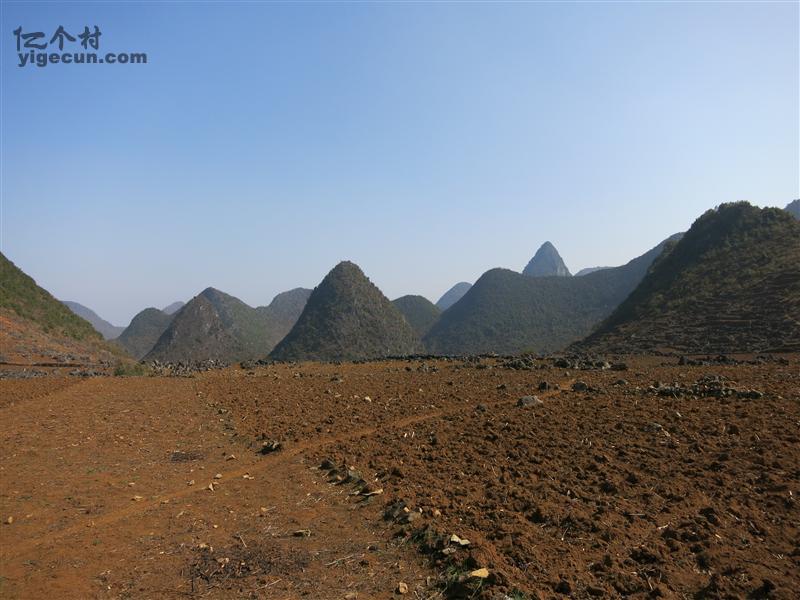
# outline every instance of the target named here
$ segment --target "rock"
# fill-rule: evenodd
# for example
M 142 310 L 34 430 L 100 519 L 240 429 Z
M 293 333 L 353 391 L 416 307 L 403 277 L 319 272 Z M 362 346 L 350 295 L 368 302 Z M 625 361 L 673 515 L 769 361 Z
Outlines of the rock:
M 293 532 L 293 536 L 296 537 L 310 537 L 312 534 L 310 530 L 306 529 L 300 529 L 302 530 L 297 530 Z
M 554 587 L 554 591 L 561 594 L 568 595 L 571 593 L 571 586 L 567 581 L 561 580 Z
M 270 441 L 263 442 L 260 452 L 262 454 L 269 454 L 280 450 L 282 446 L 281 442 L 274 440 Z
M 13 516 L 9 516 L 4 523 L 9 525 L 14 523 L 14 518 Z
M 131 499 L 134 501 L 142 501 L 144 498 L 142 496 L 136 495 Z
M 525 408 L 538 405 L 542 405 L 543 403 L 538 397 L 534 396 L 525 396 L 520 398 L 517 402 L 517 407 Z
M 545 381 L 541 381 L 538 385 L 538 391 L 545 391 L 549 390 L 551 386 L 550 385 L 549 383 Z
M 368 497 L 370 496 L 379 495 L 383 493 L 383 489 L 368 484 L 361 489 L 360 495 Z
M 402 582 L 400 582 L 397 587 L 396 590 L 397 593 L 403 595 L 408 593 L 408 587 L 406 583 Z
M 469 573 L 469 577 L 484 579 L 489 578 L 489 570 L 486 568 L 481 568 L 472 571 Z
M 477 410 L 481 412 L 485 412 L 488 410 L 488 406 L 487 405 L 483 403 L 479 403 L 476 407 L 476 411 Z
M 223 477 L 221 473 L 218 473 L 214 475 L 214 479 L 218 480 L 222 478 Z
M 419 520 L 422 514 L 417 511 L 411 511 L 406 513 L 403 519 L 402 519 L 404 523 L 412 523 Z
M 331 459 L 327 458 L 321 462 L 320 467 L 321 469 L 326 470 L 331 470 L 337 467 L 336 466 L 336 465 Z
M 573 382 L 572 389 L 574 391 L 585 391 L 589 390 L 589 385 L 584 382 L 579 380 L 574 383 Z

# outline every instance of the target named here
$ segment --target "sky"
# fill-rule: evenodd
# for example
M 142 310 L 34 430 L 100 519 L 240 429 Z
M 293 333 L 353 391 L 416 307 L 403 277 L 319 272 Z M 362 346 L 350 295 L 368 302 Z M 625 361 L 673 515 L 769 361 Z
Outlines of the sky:
M 797 2 L 516 3 L 5 2 L 0 16 L 2 252 L 58 298 L 79 301 L 115 324 L 124 325 L 142 308 L 188 299 L 211 285 L 256 306 L 267 304 L 276 293 L 299 286 L 314 287 L 339 260 L 354 260 L 390 299 L 413 292 L 435 300 L 457 281 L 475 281 L 484 271 L 497 266 L 521 270 L 544 240 L 555 244 L 570 269 L 627 263 L 719 203 L 744 199 L 761 206 L 783 206 L 800 195 L 800 6 Z M 96 25 L 101 31 L 99 53 L 145 52 L 148 64 L 19 65 L 14 30 L 45 33 L 48 42 L 60 25 L 73 36 Z M 66 42 L 65 50 L 83 51 L 79 42 Z

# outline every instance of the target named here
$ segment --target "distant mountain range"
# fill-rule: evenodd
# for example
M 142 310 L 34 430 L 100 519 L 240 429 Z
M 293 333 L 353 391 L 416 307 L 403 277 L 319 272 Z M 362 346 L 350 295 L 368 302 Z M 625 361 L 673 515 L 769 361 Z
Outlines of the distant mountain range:
M 308 360 L 331 361 L 377 358 L 394 355 L 405 355 L 420 352 L 422 347 L 415 332 L 400 312 L 363 273 L 359 267 L 351 262 L 345 261 L 338 264 L 313 291 L 299 319 L 287 336 L 272 350 L 271 357 L 280 360 Z
M 102 335 L 104 339 L 109 340 L 116 338 L 124 331 L 124 327 L 115 326 L 102 318 L 89 308 L 79 303 L 71 301 L 62 301 L 72 312 L 86 320 Z
M 141 359 L 150 351 L 173 320 L 174 315 L 155 308 L 147 308 L 137 314 L 132 320 L 130 324 L 115 341 L 125 349 L 129 354 L 137 359 Z
M 440 309 L 440 311 L 445 311 L 461 299 L 472 286 L 472 284 L 465 282 L 459 282 L 449 289 L 436 303 L 436 307 Z
M 534 256 L 523 269 L 522 274 L 529 277 L 546 277 L 550 276 L 567 277 L 571 276 L 570 272 L 556 249 L 551 242 L 547 241 L 538 249 Z
M 772 208 L 761 209 L 742 202 L 721 206 L 704 214 L 692 226 L 685 236 L 659 259 L 641 283 L 594 333 L 574 347 L 581 350 L 626 353 L 668 350 L 690 353 L 760 352 L 785 350 L 800 351 L 800 223 L 781 210 Z
M 392 301 L 414 330 L 418 337 L 422 338 L 439 317 L 441 310 L 435 305 L 427 299 L 422 296 L 416 295 L 406 295 Z
M 603 266 L 599 267 L 595 267 L 585 268 L 578 271 L 574 276 L 578 277 L 581 276 L 588 275 L 588 274 L 607 269 L 612 268 L 607 266 Z
M 610 314 L 640 282 L 649 267 L 673 237 L 623 266 L 599 271 L 580 277 L 553 276 L 547 277 L 526 276 L 507 269 L 493 269 L 484 274 L 459 302 L 443 313 L 423 340 L 429 352 L 440 354 L 515 353 L 526 351 L 537 352 L 550 352 L 561 349 L 590 333 L 593 327 Z
M 172 315 L 182 308 L 186 304 L 182 301 L 176 301 L 161 309 L 164 313 L 168 315 Z
M 101 337 L 113 337 L 119 330 L 82 304 L 57 301 L 5 257 L 0 254 L 0 339 L 4 344 L 1 359 L 80 355 L 119 360 L 120 347 L 137 359 L 177 362 L 213 359 L 233 361 L 270 356 L 282 360 L 356 360 L 424 352 L 453 355 L 488 353 L 550 352 L 566 349 L 617 353 L 668 350 L 687 353 L 786 350 L 800 350 L 800 200 L 795 200 L 784 209 L 760 209 L 743 202 L 723 205 L 697 219 L 685 237 L 678 233 L 624 266 L 583 269 L 573 278 L 552 243 L 543 244 L 521 274 L 507 269 L 493 269 L 483 274 L 474 285 L 464 282 L 454 285 L 435 305 L 421 296 L 407 295 L 390 302 L 355 264 L 345 261 L 336 266 L 313 291 L 301 287 L 277 295 L 269 305 L 255 308 L 219 290 L 208 288 L 185 304 L 177 301 L 163 310 L 148 308 L 139 313 L 109 346 Z
M 252 308 L 237 298 L 213 288 L 207 288 L 179 310 L 151 349 L 143 358 L 147 361 L 158 360 L 163 362 L 192 361 L 211 359 L 234 361 L 265 357 L 290 329 L 302 311 L 310 291 L 300 288 L 278 295 L 268 307 Z

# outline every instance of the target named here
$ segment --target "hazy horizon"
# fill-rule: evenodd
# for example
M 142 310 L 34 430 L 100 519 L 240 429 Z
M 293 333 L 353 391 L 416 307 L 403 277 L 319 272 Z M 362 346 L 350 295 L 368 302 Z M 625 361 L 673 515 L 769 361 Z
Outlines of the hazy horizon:
M 434 302 L 457 281 L 474 281 L 491 267 L 521 270 L 543 242 L 552 241 L 573 274 L 585 267 L 625 264 L 720 203 L 744 199 L 760 206 L 783 206 L 800 195 L 800 48 L 797 3 L 485 4 L 40 4 L 2 3 L 2 181 L 1 251 L 57 298 L 81 302 L 115 325 L 126 325 L 140 309 L 188 299 L 211 285 L 254 306 L 268 304 L 275 294 L 297 287 L 313 288 L 339 260 L 353 260 L 389 298 L 419 293 Z M 103 51 L 147 52 L 148 65 L 17 66 L 15 28 L 52 34 L 60 24 L 73 33 L 99 25 Z

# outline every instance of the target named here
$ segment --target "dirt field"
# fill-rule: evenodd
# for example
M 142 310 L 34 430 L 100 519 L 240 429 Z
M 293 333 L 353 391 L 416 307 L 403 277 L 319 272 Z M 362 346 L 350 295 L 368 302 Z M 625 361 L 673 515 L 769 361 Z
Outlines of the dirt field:
M 280 365 L 206 372 L 192 377 L 43 377 L 27 380 L 0 380 L 0 561 L 0 598 L 549 598 L 553 597 L 796 598 L 800 590 L 800 356 L 772 360 L 686 365 L 673 358 L 626 359 L 628 370 L 589 369 L 550 360 L 406 361 L 335 365 Z

